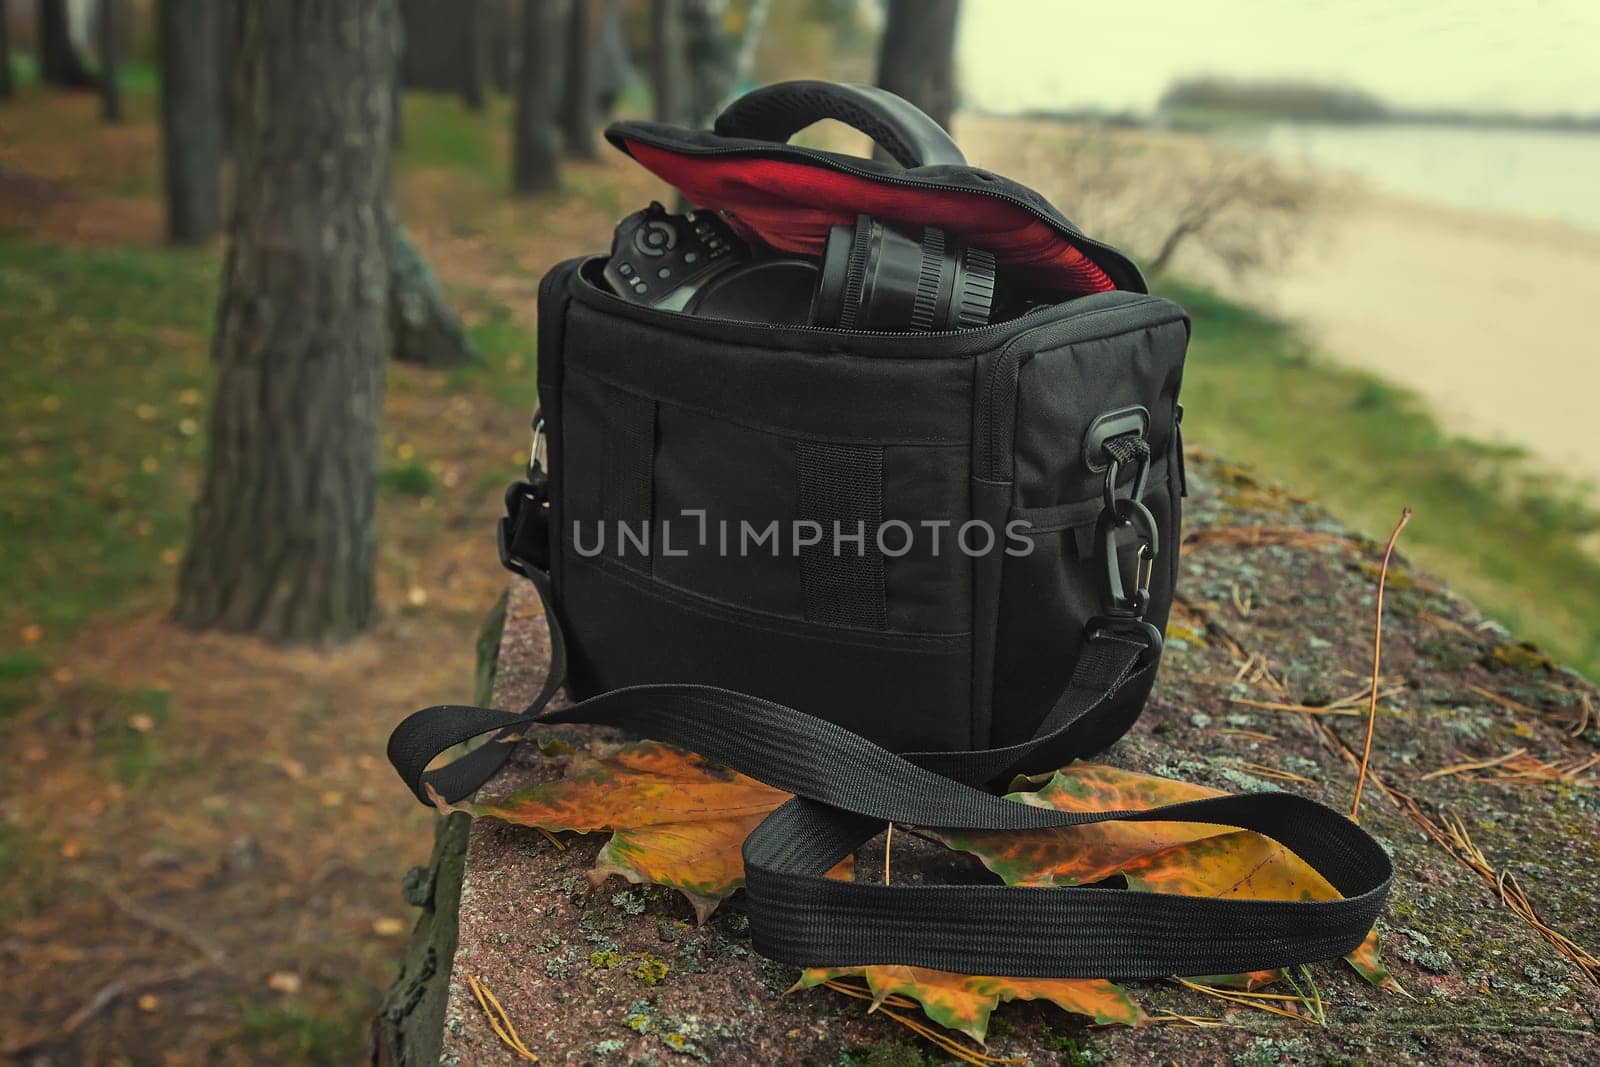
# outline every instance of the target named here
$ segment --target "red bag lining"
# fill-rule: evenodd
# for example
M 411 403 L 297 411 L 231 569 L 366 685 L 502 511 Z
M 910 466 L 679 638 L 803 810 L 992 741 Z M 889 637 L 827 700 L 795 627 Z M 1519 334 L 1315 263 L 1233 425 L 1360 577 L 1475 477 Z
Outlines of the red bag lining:
M 831 225 L 851 224 L 860 213 L 892 223 L 914 226 L 932 225 L 960 235 L 974 246 L 992 252 L 1000 266 L 1012 268 L 1038 286 L 1078 296 L 1117 288 L 1104 271 L 1064 237 L 1019 205 L 973 193 L 896 186 L 793 161 L 758 157 L 685 155 L 627 139 L 627 150 L 638 162 L 677 189 L 694 205 L 727 213 L 736 228 L 782 252 L 820 257 Z

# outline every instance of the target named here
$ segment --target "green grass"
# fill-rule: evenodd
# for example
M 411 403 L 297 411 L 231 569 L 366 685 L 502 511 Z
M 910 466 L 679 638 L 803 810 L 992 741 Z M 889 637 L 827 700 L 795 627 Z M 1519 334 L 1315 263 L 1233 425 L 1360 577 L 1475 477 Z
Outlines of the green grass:
M 508 98 L 493 95 L 482 114 L 468 112 L 458 97 L 427 93 L 407 93 L 402 105 L 403 140 L 398 156 L 398 165 L 402 170 L 436 168 L 464 173 L 497 190 L 509 189 L 510 179 L 507 132 L 511 123 L 511 104 Z
M 1341 519 L 1383 541 L 1405 505 L 1417 512 L 1403 535 L 1402 551 L 1476 601 L 1486 612 L 1591 677 L 1600 677 L 1600 560 L 1583 546 L 1600 528 L 1600 516 L 1568 485 L 1533 471 L 1514 450 L 1451 436 L 1411 394 L 1364 373 L 1334 366 L 1320 359 L 1288 327 L 1201 289 L 1166 280 L 1157 289 L 1186 305 L 1194 316 L 1194 335 L 1184 385 L 1186 438 L 1258 469 L 1324 505 Z
M 534 371 L 536 339 L 533 331 L 515 321 L 509 308 L 484 296 L 475 296 L 470 299 L 481 309 L 480 319 L 468 328 L 468 335 L 480 357 L 476 362 L 453 368 L 448 374 L 447 383 L 454 391 L 490 390 L 507 403 L 530 412 L 538 405 L 537 383 Z
M 0 336 L 5 338 L 7 356 L 0 365 L 0 475 L 0 585 L 8 594 L 0 604 L 0 630 L 10 639 L 34 626 L 49 644 L 100 611 L 115 608 L 136 591 L 165 583 L 184 540 L 193 471 L 202 451 L 207 381 L 206 339 L 217 295 L 215 255 L 150 249 L 70 250 L 24 242 L 0 242 Z
M 242 1046 L 273 1056 L 275 1062 L 338 1065 L 357 1063 L 363 1059 L 366 1048 L 365 1020 L 357 1010 L 330 1013 L 293 1002 L 271 1005 L 249 1004 L 244 1007 L 235 1040 Z
M 108 774 L 126 789 L 133 789 L 155 784 L 163 774 L 173 771 L 162 741 L 162 733 L 170 719 L 170 694 L 165 690 L 147 689 L 124 690 L 102 685 L 84 686 L 72 699 L 70 709 L 74 716 L 88 716 L 95 725 L 95 749 Z
M 380 487 L 386 492 L 419 498 L 429 495 L 437 487 L 437 481 L 430 470 L 423 464 L 413 460 L 386 468 L 379 476 Z

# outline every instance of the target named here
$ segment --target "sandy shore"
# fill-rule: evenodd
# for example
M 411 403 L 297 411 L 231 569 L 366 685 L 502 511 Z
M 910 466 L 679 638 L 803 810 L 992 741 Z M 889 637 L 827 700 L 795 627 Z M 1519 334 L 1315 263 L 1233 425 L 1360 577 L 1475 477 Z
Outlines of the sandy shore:
M 1450 433 L 1524 448 L 1539 462 L 1600 488 L 1600 453 L 1595 429 L 1600 392 L 1600 232 L 1558 223 L 1479 212 L 1390 195 L 1346 174 L 1310 172 L 1319 193 L 1292 254 L 1275 269 L 1238 278 L 1204 256 L 1180 251 L 1173 269 L 1292 322 L 1332 360 L 1369 370 L 1422 396 Z M 1091 231 L 1109 239 L 1170 207 L 1172 173 L 1186 171 L 1204 181 L 1204 156 L 1228 149 L 1195 135 L 1148 130 L 1111 131 L 1094 135 L 1150 151 L 1109 183 L 1062 148 L 1066 128 L 1051 123 L 962 115 L 955 130 L 972 161 L 1031 183 Z
M 1308 239 L 1281 270 L 1243 280 L 1209 276 L 1210 283 L 1294 322 L 1333 359 L 1377 373 L 1422 395 L 1448 430 L 1464 435 L 1522 446 L 1540 461 L 1600 487 L 1600 449 L 1596 449 L 1600 391 L 1600 233 L 1557 223 L 1487 214 L 1403 199 L 1356 186 L 1327 199 Z

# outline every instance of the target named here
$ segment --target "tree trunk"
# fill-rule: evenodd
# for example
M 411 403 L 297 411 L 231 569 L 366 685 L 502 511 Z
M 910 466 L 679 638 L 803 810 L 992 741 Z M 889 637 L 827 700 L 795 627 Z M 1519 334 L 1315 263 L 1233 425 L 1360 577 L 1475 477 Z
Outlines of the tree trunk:
M 213 16 L 216 25 L 217 41 L 215 61 L 220 98 L 220 122 L 222 154 L 226 158 L 233 142 L 233 126 L 240 104 L 239 94 L 238 61 L 242 24 L 243 0 L 211 0 L 217 11 Z
M 593 78 L 598 119 L 610 119 L 620 95 L 635 76 L 622 26 L 623 14 L 621 0 L 602 0 L 602 11 L 597 30 L 593 64 Z
M 910 101 L 948 130 L 956 99 L 954 48 L 961 0 L 889 0 L 887 17 L 880 44 L 876 84 Z
M 224 98 L 218 59 L 221 30 L 217 23 L 218 6 L 210 0 L 160 0 L 159 25 L 161 64 L 161 117 L 168 238 L 173 243 L 206 242 L 218 232 L 221 222 L 220 171 L 224 139 L 222 116 Z
M 569 155 L 582 159 L 591 160 L 597 157 L 596 138 L 593 19 L 591 0 L 570 0 L 567 25 L 564 78 L 560 122 L 565 148 Z
M 485 62 L 486 40 L 484 32 L 484 0 L 462 0 L 459 6 L 462 29 L 462 80 L 461 89 L 463 102 L 467 109 L 474 112 L 480 112 L 486 107 Z
M 484 12 L 487 45 L 485 50 L 486 76 L 489 84 L 495 91 L 509 95 L 514 91 L 514 49 L 517 25 L 514 7 L 509 0 L 483 0 L 487 5 Z
M 94 89 L 98 82 L 74 47 L 71 40 L 65 0 L 36 0 L 36 28 L 40 77 L 43 84 L 65 88 Z
M 465 335 L 460 319 L 450 307 L 435 274 L 398 225 L 390 225 L 391 325 L 394 337 L 393 357 L 400 361 L 430 367 L 454 366 L 475 361 L 476 353 Z
M 0 99 L 12 97 L 14 90 L 14 84 L 11 63 L 8 19 L 4 17 L 6 13 L 6 4 L 0 0 Z
M 123 120 L 119 81 L 116 64 L 118 50 L 117 37 L 119 26 L 117 11 L 119 0 L 100 0 L 97 6 L 98 49 L 100 54 L 101 112 L 102 119 L 109 123 L 119 123 Z
M 563 38 L 560 26 L 561 4 L 556 0 L 524 0 L 521 58 L 514 123 L 513 192 L 522 193 L 557 190 L 560 185 L 559 140 L 555 126 L 555 114 L 559 87 L 560 49 Z
M 737 46 L 725 30 L 726 0 L 680 0 L 683 12 L 684 48 L 687 76 L 686 122 L 692 127 L 709 129 L 734 86 L 734 74 L 737 61 Z
M 655 121 L 680 123 L 686 120 L 685 102 L 687 81 L 682 0 L 651 0 L 651 82 Z
M 195 509 L 191 542 L 179 576 L 176 618 L 187 625 L 253 632 L 276 640 L 314 640 L 349 636 L 369 623 L 373 606 L 375 471 L 386 356 L 390 352 L 389 199 L 392 156 L 391 95 L 398 21 L 394 0 L 246 0 L 240 60 L 242 106 L 236 136 L 237 186 L 214 350 L 218 376 L 210 426 L 207 470 Z

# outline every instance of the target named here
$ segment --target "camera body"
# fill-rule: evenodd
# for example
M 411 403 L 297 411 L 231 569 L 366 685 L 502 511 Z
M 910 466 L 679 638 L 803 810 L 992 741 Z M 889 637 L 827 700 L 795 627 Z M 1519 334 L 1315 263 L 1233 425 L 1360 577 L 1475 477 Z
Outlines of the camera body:
M 862 214 L 853 225 L 832 226 L 821 260 L 780 255 L 752 248 L 713 213 L 698 210 L 676 215 L 655 202 L 619 223 L 602 276 L 618 296 L 641 305 L 709 317 L 783 325 L 808 325 L 880 332 L 925 332 L 972 328 L 988 324 L 995 311 L 997 292 L 994 256 L 942 230 L 926 226 L 917 237 Z
M 671 214 L 658 202 L 652 202 L 648 207 L 625 218 L 615 231 L 611 252 L 604 269 L 604 277 L 617 294 L 635 302 L 669 310 L 682 310 L 698 291 L 718 275 L 750 261 L 750 251 L 714 213 L 693 211 L 685 214 Z

